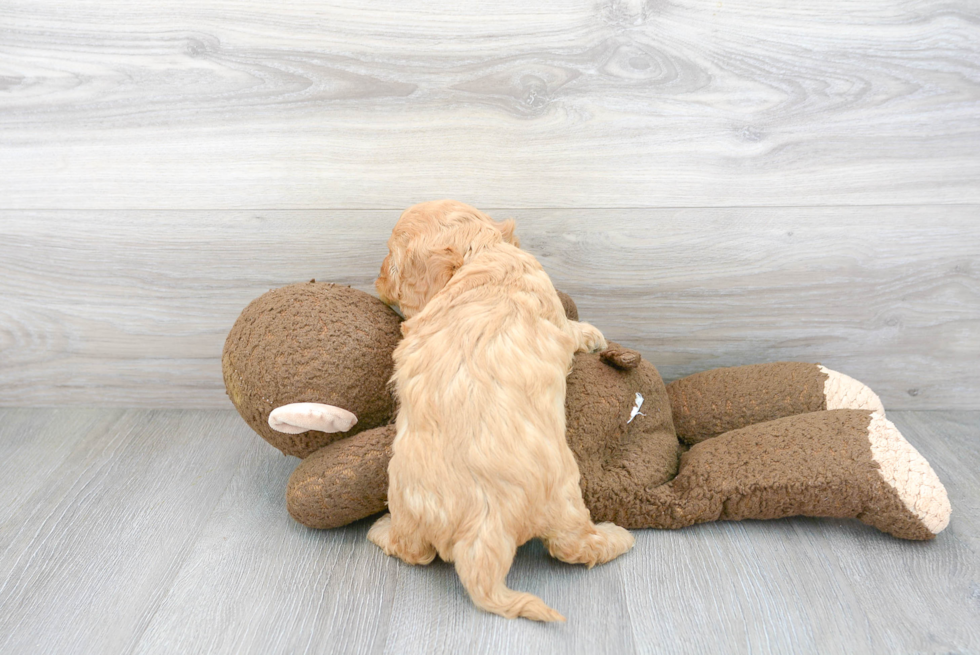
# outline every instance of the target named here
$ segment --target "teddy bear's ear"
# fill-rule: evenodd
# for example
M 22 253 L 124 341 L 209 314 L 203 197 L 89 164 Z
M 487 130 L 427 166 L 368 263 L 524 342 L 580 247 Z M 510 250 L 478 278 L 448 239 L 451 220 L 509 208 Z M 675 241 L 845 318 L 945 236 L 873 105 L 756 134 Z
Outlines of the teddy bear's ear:
M 638 351 L 621 347 L 617 344 L 610 344 L 608 348 L 600 353 L 600 357 L 603 362 L 621 370 L 627 370 L 636 368 L 640 363 L 642 356 Z
M 269 415 L 268 424 L 275 431 L 290 434 L 298 434 L 309 430 L 313 430 L 328 433 L 348 432 L 357 422 L 357 417 L 351 412 L 342 408 L 326 404 L 308 403 L 293 403 L 275 408 Z

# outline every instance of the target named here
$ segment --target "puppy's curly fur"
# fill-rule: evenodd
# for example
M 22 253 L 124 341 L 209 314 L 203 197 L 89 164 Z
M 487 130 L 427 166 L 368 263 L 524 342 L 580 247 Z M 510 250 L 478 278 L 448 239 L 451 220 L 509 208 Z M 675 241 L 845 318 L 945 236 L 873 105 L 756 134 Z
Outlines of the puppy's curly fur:
M 368 538 L 386 552 L 412 564 L 428 564 L 437 555 L 454 563 L 461 580 L 477 607 L 511 618 L 519 616 L 542 621 L 565 620 L 536 596 L 507 589 L 504 583 L 517 547 L 532 538 L 541 537 L 554 558 L 590 566 L 613 559 L 633 547 L 633 535 L 612 523 L 594 525 L 582 500 L 577 466 L 565 437 L 566 378 L 576 351 L 593 351 L 607 346 L 602 334 L 591 325 L 568 320 L 551 281 L 534 257 L 519 249 L 512 220 L 499 224 L 472 207 L 451 200 L 416 205 L 403 213 L 389 241 L 389 252 L 375 286 L 384 301 L 399 305 L 407 319 L 403 324 L 404 338 L 394 353 L 395 371 L 392 379 L 400 403 L 391 463 L 389 467 L 389 513 L 372 525 Z

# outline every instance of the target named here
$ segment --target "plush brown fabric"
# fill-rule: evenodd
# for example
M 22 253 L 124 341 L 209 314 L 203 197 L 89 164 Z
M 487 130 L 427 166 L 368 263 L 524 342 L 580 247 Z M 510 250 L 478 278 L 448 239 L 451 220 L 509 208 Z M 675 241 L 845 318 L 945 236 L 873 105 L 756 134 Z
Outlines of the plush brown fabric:
M 589 405 L 569 404 L 569 442 L 580 465 L 584 497 L 595 521 L 611 521 L 628 528 L 678 529 L 697 523 L 720 520 L 773 519 L 799 515 L 857 519 L 901 539 L 928 540 L 935 536 L 906 508 L 895 491 L 883 481 L 872 458 L 868 435 L 870 412 L 862 410 L 836 410 L 793 416 L 737 430 L 699 444 L 683 454 L 677 471 L 678 444 L 669 435 L 668 407 L 654 407 L 646 419 L 639 415 L 630 425 L 605 425 Z M 389 425 L 329 445 L 303 461 L 291 477 L 287 494 L 289 511 L 297 521 L 314 528 L 334 528 L 385 509 L 388 466 L 395 427 Z M 630 388 L 650 391 L 658 383 L 648 368 L 631 379 L 612 379 L 598 367 L 594 356 L 581 356 L 572 374 L 571 395 L 579 399 L 586 383 L 602 377 L 610 389 Z M 618 436 L 601 448 L 589 436 L 595 428 L 608 428 Z
M 567 317 L 569 320 L 578 321 L 579 317 L 577 306 L 572 298 L 567 294 L 561 291 L 557 291 L 559 298 L 561 301 Z
M 387 468 L 392 455 L 391 447 L 395 434 L 395 425 L 388 424 L 327 445 L 303 460 L 291 475 L 287 488 L 287 509 L 293 518 L 304 525 L 315 528 L 334 528 L 381 511 L 386 507 L 388 483 Z
M 670 408 L 662 380 L 653 365 L 643 359 L 634 369 L 619 369 L 605 363 L 600 354 L 578 354 L 569 377 L 566 395 L 566 426 L 568 443 L 579 465 L 583 497 L 595 521 L 612 521 L 625 525 L 638 508 L 637 499 L 639 490 L 664 483 L 676 475 L 680 450 L 673 428 Z M 644 397 L 640 412 L 630 421 L 638 392 Z M 609 344 L 614 350 L 618 344 Z
M 773 518 L 795 515 L 853 517 L 903 539 L 925 539 L 933 536 L 879 477 L 868 438 L 869 412 L 857 410 L 823 411 L 823 377 L 816 365 L 785 363 L 721 369 L 683 379 L 666 388 L 655 368 L 635 352 L 613 343 L 606 354 L 577 354 L 568 381 L 566 401 L 567 439 L 580 468 L 583 496 L 596 521 L 610 520 L 628 528 L 678 528 L 704 521 Z M 317 528 L 337 527 L 381 511 L 385 507 L 395 405 L 386 385 L 391 373 L 391 355 L 400 336 L 398 316 L 375 298 L 347 287 L 313 283 L 289 286 L 264 295 L 246 308 L 226 341 L 222 364 L 229 395 L 249 425 L 282 452 L 306 458 L 293 473 L 287 491 L 288 510 L 300 523 Z M 293 436 L 272 431 L 266 422 L 271 408 L 303 401 L 331 403 L 354 412 L 360 421 L 350 432 L 334 435 L 312 432 Z M 698 443 L 685 453 L 674 430 L 674 420 L 681 422 L 686 440 Z M 638 392 L 644 400 L 631 422 Z
M 635 368 L 639 365 L 642 359 L 641 354 L 637 351 L 625 348 L 618 345 L 614 345 L 599 353 L 602 361 L 623 370 Z
M 394 368 L 391 355 L 400 338 L 400 317 L 381 301 L 363 292 L 340 285 L 310 282 L 288 286 L 268 292 L 249 304 L 237 320 L 226 340 L 222 360 L 223 375 L 229 397 L 247 423 L 267 441 L 285 454 L 304 457 L 336 439 L 344 438 L 389 422 L 394 414 L 395 400 L 386 386 Z M 268 424 L 269 413 L 276 407 L 296 402 L 315 402 L 336 405 L 357 415 L 358 422 L 348 433 L 334 434 L 312 431 L 294 435 L 273 431 Z
M 883 481 L 873 460 L 868 434 L 871 412 L 842 409 L 801 414 L 743 428 L 697 444 L 682 456 L 679 474 L 668 484 L 649 491 L 644 509 L 631 514 L 629 527 L 681 528 L 696 523 L 719 520 L 770 519 L 799 515 L 822 517 L 857 518 L 889 534 L 906 539 L 929 539 L 934 536 L 902 503 L 896 492 Z
M 885 483 L 880 477 L 876 477 L 874 481 L 875 491 L 872 495 L 871 500 L 862 513 L 856 517 L 863 522 L 881 531 L 896 537 L 911 540 L 930 540 L 935 538 L 936 534 L 929 530 L 904 504 L 896 491 Z
M 729 431 L 762 422 L 803 413 L 825 410 L 824 383 L 827 377 L 816 364 L 792 362 L 779 362 L 708 370 L 675 381 L 666 387 L 673 410 L 673 418 L 678 437 L 686 444 L 691 445 Z

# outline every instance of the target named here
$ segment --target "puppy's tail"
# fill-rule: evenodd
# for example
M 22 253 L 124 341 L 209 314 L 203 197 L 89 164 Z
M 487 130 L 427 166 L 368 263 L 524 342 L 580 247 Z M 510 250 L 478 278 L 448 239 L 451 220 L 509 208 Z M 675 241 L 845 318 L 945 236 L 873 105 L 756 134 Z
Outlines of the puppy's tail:
M 517 592 L 506 587 L 505 578 L 511 566 L 516 549 L 510 537 L 504 536 L 489 540 L 487 532 L 475 538 L 459 540 L 453 547 L 453 557 L 457 573 L 475 605 L 486 611 L 510 618 L 520 617 L 546 622 L 567 620 L 562 615 L 545 604 L 540 598 L 529 593 Z

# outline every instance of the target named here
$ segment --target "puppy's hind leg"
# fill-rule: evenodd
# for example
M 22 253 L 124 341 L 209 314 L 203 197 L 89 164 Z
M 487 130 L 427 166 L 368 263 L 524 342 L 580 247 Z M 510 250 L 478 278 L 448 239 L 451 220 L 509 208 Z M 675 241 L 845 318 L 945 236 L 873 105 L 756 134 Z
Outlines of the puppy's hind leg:
M 486 611 L 510 618 L 522 617 L 538 621 L 566 621 L 562 615 L 549 607 L 538 597 L 528 593 L 514 591 L 506 587 L 505 578 L 512 564 L 516 549 L 514 540 L 501 529 L 494 529 L 484 524 L 477 528 L 475 534 L 462 537 L 454 544 L 452 554 L 457 573 L 475 605 Z
M 599 329 L 586 322 L 568 321 L 569 327 L 576 341 L 575 352 L 595 352 L 606 349 L 608 345 L 605 338 Z
M 416 532 L 400 530 L 393 524 L 391 514 L 387 513 L 375 522 L 370 529 L 367 536 L 368 540 L 381 548 L 387 555 L 397 557 L 409 564 L 416 565 L 423 565 L 431 563 L 437 554 L 435 548 Z
M 584 564 L 589 567 L 610 561 L 630 550 L 636 541 L 629 531 L 612 523 L 593 524 L 579 492 L 578 497 L 568 500 L 569 493 L 564 500 L 555 499 L 551 525 L 549 534 L 543 537 L 550 554 L 554 557 L 567 563 Z M 579 491 L 577 487 L 570 492 Z

